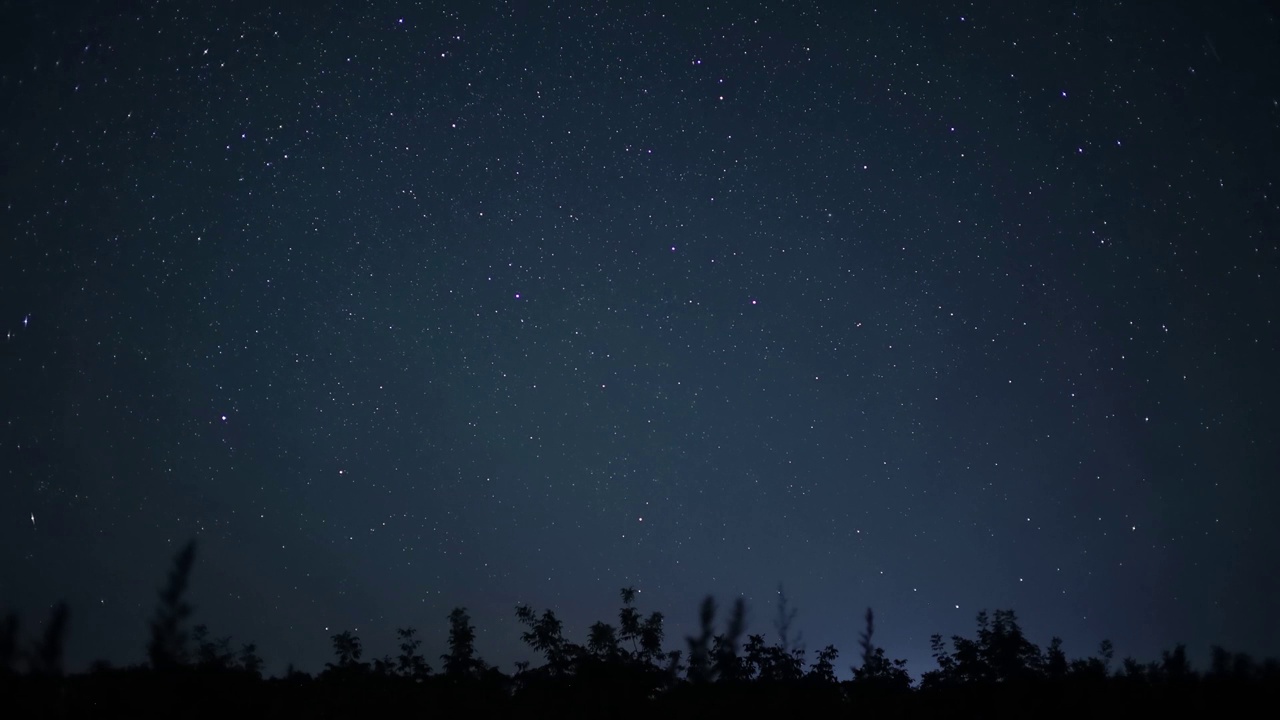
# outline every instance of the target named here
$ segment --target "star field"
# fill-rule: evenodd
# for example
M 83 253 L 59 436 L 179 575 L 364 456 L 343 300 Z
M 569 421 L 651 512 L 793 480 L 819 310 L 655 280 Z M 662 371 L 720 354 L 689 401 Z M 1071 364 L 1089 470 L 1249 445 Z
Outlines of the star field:
M 426 649 L 443 648 L 450 608 L 471 610 L 481 656 L 507 670 L 526 656 L 512 611 L 518 602 L 556 609 L 572 638 L 615 612 L 617 588 L 637 586 L 640 608 L 667 613 L 669 646 L 679 648 L 704 593 L 748 598 L 752 631 L 767 631 L 781 581 L 811 649 L 831 642 L 851 653 L 866 605 L 875 608 L 880 641 L 916 673 L 930 668 L 928 636 L 968 631 L 980 608 L 1014 607 L 1036 643 L 1060 634 L 1078 655 L 1110 637 L 1119 656 L 1150 660 L 1179 641 L 1201 659 L 1212 642 L 1261 655 L 1278 654 L 1275 502 L 1280 231 L 1280 20 L 1261 3 L 1046 6 L 801 1 L 782 3 L 339 3 L 311 6 L 174 2 L 5 4 L 0 59 L 0 359 L 1 363 L 0 601 L 35 628 L 56 600 L 70 601 L 69 660 L 140 661 L 149 614 L 171 557 L 188 538 L 200 543 L 191 592 L 197 620 L 259 646 L 271 669 L 321 667 L 334 631 L 357 629 L 373 656 L 392 651 L 395 627 L 421 627 Z

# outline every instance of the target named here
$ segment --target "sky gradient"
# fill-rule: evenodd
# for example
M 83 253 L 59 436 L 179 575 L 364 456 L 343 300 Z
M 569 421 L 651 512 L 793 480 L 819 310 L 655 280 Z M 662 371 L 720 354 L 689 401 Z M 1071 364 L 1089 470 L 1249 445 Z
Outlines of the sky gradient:
M 1280 360 L 1280 21 L 1266 3 L 981 3 L 910 2 L 340 3 L 34 2 L 0 2 L 0 474 L 0 607 L 19 611 L 32 637 L 54 601 L 70 602 L 69 663 L 142 661 L 147 623 L 173 554 L 191 537 L 200 544 L 191 589 L 196 621 L 258 647 L 272 669 L 321 669 L 332 633 L 354 628 L 372 657 L 393 652 L 396 626 L 420 627 L 429 660 L 443 651 L 449 610 L 466 605 L 477 627 L 479 654 L 508 672 L 533 654 L 520 644 L 515 604 L 554 609 L 578 642 L 593 621 L 615 619 L 620 586 L 635 585 L 640 609 L 666 612 L 669 649 L 681 648 L 703 594 L 748 598 L 750 631 L 771 633 L 776 586 L 783 582 L 810 650 L 834 642 L 850 665 L 864 608 L 876 609 L 878 640 L 916 674 L 930 668 L 928 636 L 971 632 L 978 609 L 1015 608 L 1033 642 L 1063 636 L 1069 655 L 1089 655 L 1104 637 L 1143 662 L 1182 641 L 1201 665 L 1211 642 L 1260 655 L 1280 655 L 1277 403 Z

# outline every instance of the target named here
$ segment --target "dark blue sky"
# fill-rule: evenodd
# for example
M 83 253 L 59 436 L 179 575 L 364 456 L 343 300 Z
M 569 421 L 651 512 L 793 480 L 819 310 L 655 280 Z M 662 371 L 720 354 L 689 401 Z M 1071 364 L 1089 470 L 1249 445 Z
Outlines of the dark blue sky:
M 200 543 L 192 594 L 197 621 L 259 647 L 272 668 L 320 669 L 333 632 L 355 628 L 373 656 L 393 651 L 396 626 L 421 627 L 432 655 L 443 652 L 448 610 L 469 607 L 483 657 L 509 671 L 523 657 L 514 605 L 555 608 L 572 639 L 616 613 L 618 587 L 637 586 L 641 610 L 667 613 L 669 649 L 680 648 L 703 594 L 748 598 L 752 631 L 771 633 L 776 584 L 784 582 L 810 649 L 834 642 L 851 663 L 864 607 L 877 610 L 877 639 L 918 673 L 929 668 L 929 634 L 969 633 L 978 609 L 1015 608 L 1036 643 L 1061 634 L 1071 655 L 1090 654 L 1102 638 L 1142 661 L 1181 641 L 1200 659 L 1213 642 L 1256 654 L 1278 655 L 1277 382 L 1280 294 L 1280 21 L 1266 3 L 993 3 L 928 3 L 325 3 L 0 2 L 0 364 L 0 605 L 19 611 L 31 633 L 57 599 L 71 602 L 70 661 L 141 661 L 149 616 L 172 555 L 190 537 Z

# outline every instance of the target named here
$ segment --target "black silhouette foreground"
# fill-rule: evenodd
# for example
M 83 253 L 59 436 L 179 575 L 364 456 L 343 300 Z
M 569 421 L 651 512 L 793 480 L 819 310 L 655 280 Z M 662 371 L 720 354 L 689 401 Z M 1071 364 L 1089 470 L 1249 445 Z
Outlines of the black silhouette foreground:
M 1214 648 L 1209 670 L 1193 670 L 1181 644 L 1154 662 L 1114 661 L 1111 644 L 1104 641 L 1095 657 L 1068 660 L 1057 637 L 1043 650 L 1025 637 L 1012 610 L 978 613 L 976 637 L 931 638 L 936 667 L 914 682 L 902 660 L 890 660 L 874 642 L 875 617 L 868 608 L 851 679 L 837 679 L 838 649 L 829 645 L 809 657 L 789 631 L 795 615 L 781 592 L 774 645 L 761 634 L 746 634 L 745 604 L 739 599 L 722 622 L 711 596 L 700 605 L 700 630 L 677 650 L 666 650 L 662 612 L 643 613 L 635 606 L 636 590 L 624 587 L 616 625 L 600 621 L 589 627 L 585 646 L 568 640 L 555 613 L 519 605 L 514 612 L 525 629 L 521 638 L 545 659 L 539 667 L 517 662 L 514 674 L 505 674 L 476 655 L 474 628 L 464 607 L 448 615 L 449 639 L 438 673 L 423 655 L 415 628 L 398 629 L 399 655 L 364 661 L 361 639 L 348 630 L 331 636 L 335 660 L 316 676 L 291 669 L 280 677 L 263 677 L 263 660 L 252 643 L 234 647 L 230 637 L 214 637 L 205 625 L 185 628 L 193 610 L 184 597 L 196 554 L 194 542 L 178 553 L 152 622 L 145 666 L 115 669 L 100 661 L 87 674 L 63 675 L 61 655 L 70 612 L 58 604 L 39 639 L 24 647 L 15 614 L 0 619 L 0 714 L 6 717 L 145 717 L 234 719 L 244 717 L 646 717 L 794 717 L 825 718 L 862 716 L 1007 717 L 1150 713 L 1241 713 L 1272 706 L 1280 696 L 1280 663 Z

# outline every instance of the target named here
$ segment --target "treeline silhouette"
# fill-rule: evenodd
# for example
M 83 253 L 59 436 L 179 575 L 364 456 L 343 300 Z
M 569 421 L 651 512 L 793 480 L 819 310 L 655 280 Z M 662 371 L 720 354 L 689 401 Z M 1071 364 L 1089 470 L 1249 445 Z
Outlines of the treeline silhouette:
M 155 716 L 172 718 L 446 716 L 454 714 L 518 717 L 703 717 L 708 715 L 851 717 L 855 714 L 1020 717 L 1030 714 L 1241 712 L 1273 705 L 1280 687 L 1280 664 L 1213 647 L 1211 666 L 1203 672 L 1192 668 L 1182 644 L 1152 662 L 1115 661 L 1111 644 L 1105 640 L 1093 657 L 1068 659 L 1057 636 L 1043 649 L 1026 638 L 1012 609 L 977 614 L 975 636 L 930 639 L 936 666 L 914 681 L 902 659 L 890 659 L 875 642 L 875 616 L 867 609 L 850 680 L 837 679 L 838 650 L 830 644 L 810 656 L 790 630 L 795 616 L 780 588 L 775 643 L 747 632 L 745 603 L 739 598 L 721 621 L 716 601 L 707 596 L 699 610 L 699 630 L 678 649 L 666 649 L 663 613 L 639 611 L 633 588 L 622 588 L 616 624 L 601 621 L 590 626 L 585 645 L 568 640 L 555 612 L 518 605 L 514 614 L 523 627 L 522 640 L 543 657 L 541 666 L 521 661 L 509 675 L 478 657 L 474 629 L 465 607 L 449 614 L 448 648 L 437 672 L 423 655 L 415 627 L 398 629 L 399 654 L 365 661 L 361 638 L 348 630 L 331 636 L 334 658 L 317 676 L 290 668 L 280 677 L 263 677 L 264 662 L 253 643 L 234 647 L 230 637 L 214 637 L 204 624 L 186 628 L 193 611 L 185 596 L 196 553 L 193 541 L 177 555 L 151 621 L 146 664 L 117 669 L 100 660 L 86 673 L 65 676 L 62 666 L 69 611 L 65 604 L 57 605 L 40 638 L 26 647 L 20 642 L 18 617 L 10 612 L 0 623 L 0 713 L 7 717 Z

